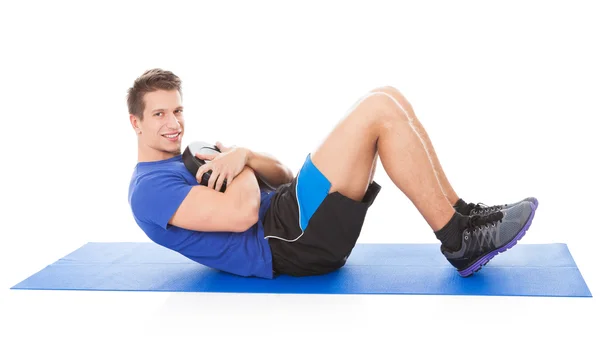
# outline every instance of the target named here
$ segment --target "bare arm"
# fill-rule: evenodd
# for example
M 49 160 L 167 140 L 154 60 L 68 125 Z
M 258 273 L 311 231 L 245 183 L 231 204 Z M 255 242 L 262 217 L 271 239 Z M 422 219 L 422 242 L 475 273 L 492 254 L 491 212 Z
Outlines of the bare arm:
M 242 171 L 227 187 L 225 194 L 204 186 L 194 186 L 189 193 L 171 219 L 169 223 L 176 226 L 192 230 L 201 231 L 244 232 L 258 221 L 260 202 L 260 192 L 254 171 L 249 167 L 245 167 Z
M 263 180 L 268 185 L 273 188 L 276 188 L 280 185 L 291 182 L 294 176 L 292 171 L 280 161 L 273 156 L 267 153 L 254 152 L 246 148 L 248 157 L 247 162 L 247 166 L 251 167 L 255 172 L 258 178 Z
M 228 185 L 224 195 L 229 198 L 233 199 L 233 204 L 235 209 L 245 211 L 245 214 L 249 214 L 251 218 L 250 223 L 246 229 L 258 221 L 258 217 L 261 199 L 261 197 L 258 182 L 254 171 L 251 167 L 245 166 L 240 174 L 236 176 L 234 180 Z

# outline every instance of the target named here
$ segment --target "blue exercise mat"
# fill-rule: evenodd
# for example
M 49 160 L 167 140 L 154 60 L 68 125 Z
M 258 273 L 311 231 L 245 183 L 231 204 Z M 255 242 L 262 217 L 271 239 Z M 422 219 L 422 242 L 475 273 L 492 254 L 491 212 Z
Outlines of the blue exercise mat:
M 482 270 L 467 278 L 461 278 L 440 253 L 438 244 L 357 244 L 345 267 L 326 275 L 300 278 L 282 275 L 274 279 L 244 278 L 211 269 L 190 260 L 177 253 L 150 242 L 135 243 L 88 243 L 75 251 L 14 286 L 13 289 L 134 291 L 205 292 L 325 294 L 395 294 L 517 296 L 591 297 L 591 293 L 565 244 L 519 244 L 510 250 L 495 257 Z

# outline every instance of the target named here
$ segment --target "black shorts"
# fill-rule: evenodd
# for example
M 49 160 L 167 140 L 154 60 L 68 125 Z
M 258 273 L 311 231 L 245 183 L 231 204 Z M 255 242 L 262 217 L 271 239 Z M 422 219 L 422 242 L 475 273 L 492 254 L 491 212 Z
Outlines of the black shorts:
M 337 191 L 329 193 L 331 184 L 319 170 L 313 165 L 309 153 L 302 168 L 292 182 L 279 187 L 272 197 L 271 204 L 266 212 L 264 222 L 265 236 L 268 240 L 271 249 L 275 274 L 285 274 L 295 276 L 320 275 L 335 271 L 344 265 L 359 237 L 368 209 L 374 201 L 381 188 L 375 181 L 371 182 L 362 201 L 356 201 L 345 196 Z

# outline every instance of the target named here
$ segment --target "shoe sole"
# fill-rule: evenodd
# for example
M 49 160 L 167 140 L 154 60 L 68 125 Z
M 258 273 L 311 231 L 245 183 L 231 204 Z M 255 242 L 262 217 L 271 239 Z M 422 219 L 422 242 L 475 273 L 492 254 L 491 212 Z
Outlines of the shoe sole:
M 473 264 L 467 268 L 463 270 L 459 271 L 459 275 L 463 277 L 467 277 L 478 271 L 485 265 L 494 257 L 500 253 L 504 252 L 509 249 L 516 245 L 519 240 L 521 240 L 530 226 L 534 217 L 537 206 L 533 203 L 534 206 L 529 217 L 527 221 L 521 230 L 517 234 L 513 239 L 503 246 L 497 249 L 490 252 L 482 257 Z

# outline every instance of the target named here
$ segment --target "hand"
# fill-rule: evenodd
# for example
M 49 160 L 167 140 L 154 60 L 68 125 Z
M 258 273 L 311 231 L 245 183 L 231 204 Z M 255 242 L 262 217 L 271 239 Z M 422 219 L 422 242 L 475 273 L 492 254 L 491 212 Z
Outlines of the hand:
M 236 146 L 232 146 L 228 147 L 224 146 L 221 142 L 217 141 L 215 144 L 216 146 L 222 154 L 223 153 L 228 152 L 235 148 L 236 148 Z
M 227 180 L 227 184 L 230 184 L 237 175 L 243 170 L 247 163 L 248 157 L 248 151 L 243 148 L 234 147 L 230 148 L 224 147 L 221 143 L 217 142 L 217 147 L 224 152 L 216 154 L 195 154 L 196 157 L 203 160 L 210 161 L 200 167 L 197 172 L 196 177 L 197 182 L 201 182 L 203 174 L 212 170 L 208 183 L 208 187 L 213 188 L 217 191 L 220 191 L 225 180 Z

